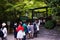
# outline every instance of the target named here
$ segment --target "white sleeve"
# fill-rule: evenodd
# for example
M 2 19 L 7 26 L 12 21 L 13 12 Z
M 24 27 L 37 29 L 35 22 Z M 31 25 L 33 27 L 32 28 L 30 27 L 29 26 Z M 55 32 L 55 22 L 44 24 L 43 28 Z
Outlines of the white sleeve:
M 40 21 L 39 19 L 38 25 L 40 25 Z
M 7 28 L 3 29 L 5 30 L 5 33 L 7 33 Z
M 4 37 L 8 36 L 7 35 L 7 28 L 5 28 L 3 29 Z

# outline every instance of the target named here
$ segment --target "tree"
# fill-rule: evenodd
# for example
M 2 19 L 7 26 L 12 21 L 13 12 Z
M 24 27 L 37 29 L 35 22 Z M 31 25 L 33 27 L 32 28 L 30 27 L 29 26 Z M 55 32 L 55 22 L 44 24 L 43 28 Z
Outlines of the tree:
M 57 13 L 55 14 L 60 13 L 58 10 L 60 9 L 60 0 L 45 0 L 45 3 L 51 8 L 52 14 L 54 14 Z
M 47 6 L 45 3 L 40 1 L 39 3 L 37 0 L 37 2 L 34 0 L 23 0 L 25 1 L 15 2 L 15 3 L 13 7 L 8 9 L 7 8 L 7 12 L 15 10 L 18 11 L 22 12 L 22 15 L 25 14 L 26 10 L 27 11 L 30 13 L 31 13 L 29 9 L 31 9 L 41 7 Z M 37 7 L 37 5 L 38 5 L 38 6 Z M 19 14 L 20 14 L 20 13 L 19 12 Z
M 17 18 L 17 15 L 24 15 L 27 10 L 30 13 L 32 12 L 29 9 L 38 8 L 38 7 L 44 7 L 44 6 L 48 6 L 49 8 L 48 10 L 50 11 L 48 13 L 55 14 L 55 13 L 60 13 L 58 10 L 60 10 L 60 3 L 59 2 L 60 0 L 3 0 L 4 1 L 0 0 L 0 19 L 3 20 L 5 16 L 5 19 L 9 20 L 8 19 L 11 20 L 12 19 L 13 20 L 13 18 L 15 19 L 15 18 Z M 12 17 L 14 17 L 12 18 Z M 9 18 L 10 18 L 10 19 Z

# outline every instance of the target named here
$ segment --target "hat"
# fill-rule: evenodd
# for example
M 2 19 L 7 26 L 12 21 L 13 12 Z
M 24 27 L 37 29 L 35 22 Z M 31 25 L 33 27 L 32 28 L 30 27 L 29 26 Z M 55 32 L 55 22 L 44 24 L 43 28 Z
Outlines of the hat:
M 2 23 L 2 26 L 6 26 L 6 23 Z

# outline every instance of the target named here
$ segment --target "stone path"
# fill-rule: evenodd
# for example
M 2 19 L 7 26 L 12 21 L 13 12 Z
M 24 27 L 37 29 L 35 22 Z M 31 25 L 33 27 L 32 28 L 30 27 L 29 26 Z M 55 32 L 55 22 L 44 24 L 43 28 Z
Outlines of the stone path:
M 56 27 L 56 28 L 52 30 L 48 30 L 43 27 L 42 28 L 41 26 L 40 31 L 37 38 L 31 39 L 27 39 L 30 40 L 60 40 L 60 29 L 56 29 L 59 28 L 60 28 L 60 27 Z M 7 36 L 8 40 L 14 40 L 14 39 L 13 35 L 8 35 L 8 38 Z M 1 39 L 0 38 L 0 40 L 1 40 Z
M 43 28 L 45 27 L 40 27 L 40 31 L 38 35 L 38 38 L 30 39 L 33 40 L 60 40 L 60 26 L 58 27 L 53 28 L 55 29 L 50 30 Z

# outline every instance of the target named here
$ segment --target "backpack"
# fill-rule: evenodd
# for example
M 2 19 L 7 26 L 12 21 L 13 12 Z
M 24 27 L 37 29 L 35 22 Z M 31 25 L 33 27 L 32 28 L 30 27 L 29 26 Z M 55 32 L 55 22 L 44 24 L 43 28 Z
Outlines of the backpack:
M 35 23 L 34 26 L 34 31 L 37 31 L 37 28 Z
M 0 30 L 0 37 L 3 37 L 4 35 L 1 29 Z

